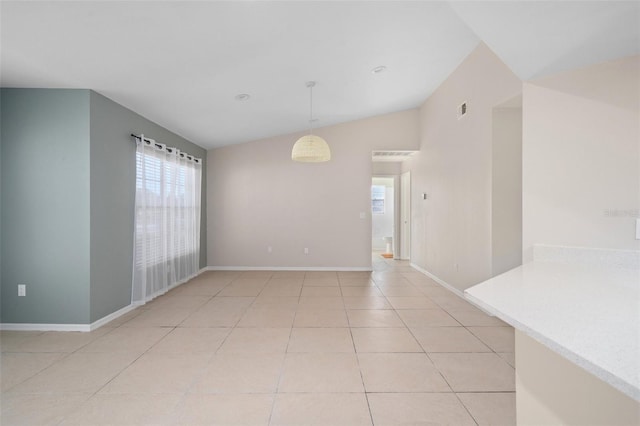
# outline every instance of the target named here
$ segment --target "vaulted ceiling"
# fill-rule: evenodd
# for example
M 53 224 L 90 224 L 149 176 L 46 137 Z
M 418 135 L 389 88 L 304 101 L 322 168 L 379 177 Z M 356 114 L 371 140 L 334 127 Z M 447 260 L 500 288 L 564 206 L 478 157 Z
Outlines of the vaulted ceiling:
M 160 2 L 134 1 L 1 1 L 0 6 L 0 83 L 5 87 L 91 88 L 203 147 L 212 148 L 302 130 L 308 126 L 309 94 L 304 82 L 315 79 L 314 114 L 318 127 L 418 107 L 481 41 L 485 43 L 524 81 L 559 71 L 640 53 L 640 1 L 497 1 L 324 1 L 182 1 Z M 251 95 L 246 101 L 235 100 L 238 94 Z M 371 72 L 380 65 L 387 68 L 380 73 Z

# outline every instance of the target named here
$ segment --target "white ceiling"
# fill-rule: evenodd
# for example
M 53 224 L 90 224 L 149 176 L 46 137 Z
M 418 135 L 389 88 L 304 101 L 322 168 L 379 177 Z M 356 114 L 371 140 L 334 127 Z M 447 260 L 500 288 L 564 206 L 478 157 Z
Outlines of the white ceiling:
M 314 126 L 325 126 L 370 116 L 418 107 L 482 40 L 523 80 L 575 67 L 640 53 L 640 2 L 520 1 L 485 2 L 397 1 L 287 1 L 193 1 L 152 2 L 148 1 L 2 1 L 0 5 L 1 43 L 0 83 L 5 87 L 90 88 L 206 148 L 210 148 L 303 130 L 308 126 L 308 91 L 304 82 L 315 79 L 314 116 L 319 120 Z M 239 102 L 233 98 L 242 92 L 252 95 L 249 101 Z M 370 70 L 383 64 L 388 70 L 374 75 Z

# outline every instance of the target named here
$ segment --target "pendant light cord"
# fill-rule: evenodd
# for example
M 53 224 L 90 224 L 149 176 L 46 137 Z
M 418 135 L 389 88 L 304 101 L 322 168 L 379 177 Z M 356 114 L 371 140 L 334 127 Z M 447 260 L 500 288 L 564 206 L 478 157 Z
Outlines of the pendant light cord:
M 313 135 L 313 124 L 314 120 L 313 115 L 313 87 L 317 84 L 313 81 L 307 81 L 306 86 L 309 90 L 309 135 L 305 135 L 299 138 L 295 143 L 292 149 L 291 157 L 294 161 L 305 162 L 325 162 L 331 160 L 331 152 L 327 143 L 322 137 Z
M 310 84 L 312 85 L 309 85 L 310 93 L 310 117 L 309 121 L 310 125 L 310 135 L 312 134 L 313 126 L 313 88 L 314 84 Z

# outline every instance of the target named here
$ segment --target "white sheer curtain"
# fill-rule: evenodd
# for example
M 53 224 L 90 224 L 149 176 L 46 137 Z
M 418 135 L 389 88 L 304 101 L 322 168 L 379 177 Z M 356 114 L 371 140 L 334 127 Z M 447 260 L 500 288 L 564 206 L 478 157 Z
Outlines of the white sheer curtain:
M 136 158 L 135 235 L 132 295 L 132 304 L 142 304 L 167 291 L 173 286 L 194 276 L 199 270 L 201 183 L 201 161 L 174 148 L 170 148 L 142 136 L 138 139 Z

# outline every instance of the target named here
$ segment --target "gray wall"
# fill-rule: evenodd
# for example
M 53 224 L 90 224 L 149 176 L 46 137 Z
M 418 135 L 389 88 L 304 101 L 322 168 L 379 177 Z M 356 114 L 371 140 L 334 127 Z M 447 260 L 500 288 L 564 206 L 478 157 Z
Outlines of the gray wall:
M 91 322 L 95 321 L 128 305 L 131 299 L 133 244 L 135 180 L 135 144 L 130 134 L 143 134 L 167 145 L 172 146 L 206 160 L 206 151 L 198 146 L 99 94 L 92 91 L 91 96 L 91 237 Z M 206 215 L 204 210 L 206 203 L 206 163 L 203 163 L 200 267 L 206 266 Z
M 1 243 L 2 258 L 1 319 L 3 323 L 87 323 L 89 319 L 89 293 L 90 289 L 89 250 L 90 203 L 89 184 L 89 90 L 57 90 L 1 89 L 2 184 Z M 17 297 L 17 283 L 27 284 L 26 297 Z
M 129 305 L 131 298 L 135 177 L 135 144 L 130 133 L 141 133 L 206 160 L 206 151 L 137 114 L 90 90 L 46 89 L 1 89 L 1 190 L 0 214 L 2 273 L 0 322 L 11 323 L 87 324 Z M 201 228 L 201 267 L 206 266 L 206 199 L 206 164 L 203 164 L 203 206 Z M 17 297 L 17 283 L 27 284 L 27 297 Z

